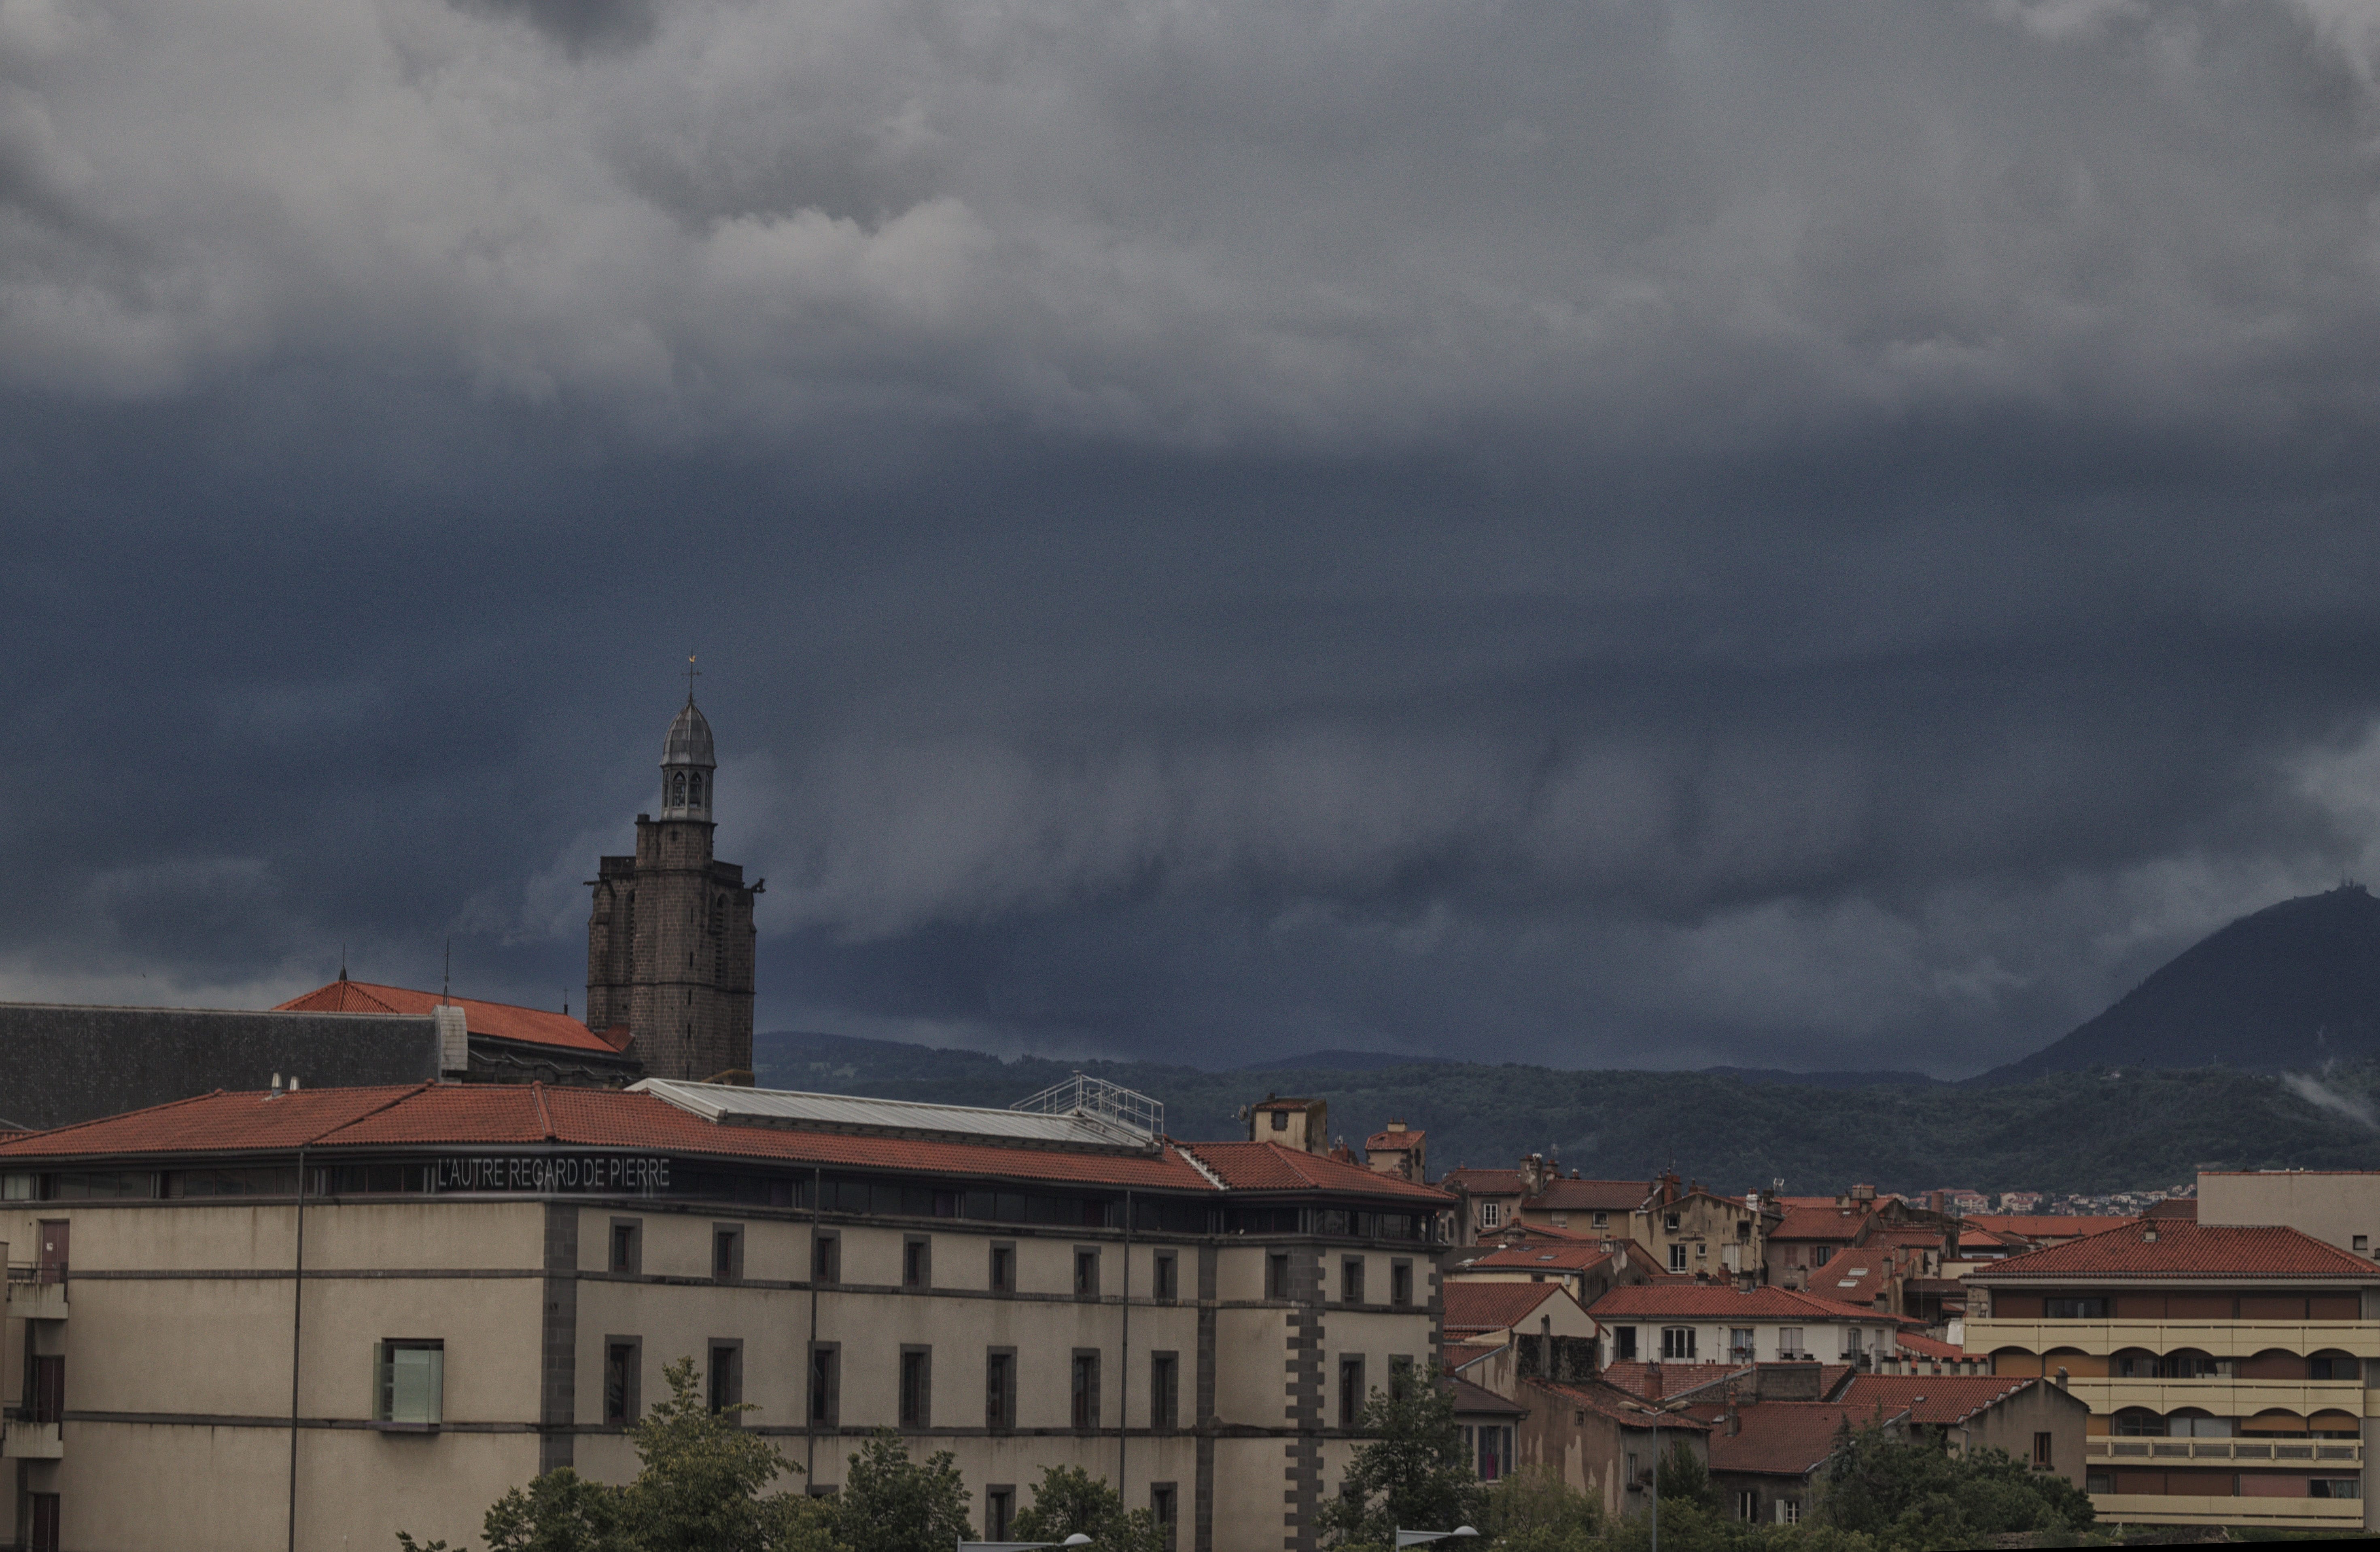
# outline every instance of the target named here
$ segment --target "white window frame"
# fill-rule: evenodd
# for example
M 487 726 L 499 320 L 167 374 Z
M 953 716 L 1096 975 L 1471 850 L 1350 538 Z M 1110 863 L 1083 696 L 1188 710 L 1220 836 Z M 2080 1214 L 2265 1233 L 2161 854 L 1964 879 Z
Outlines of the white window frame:
M 1694 1362 L 1696 1357 L 1696 1328 L 1689 1326 L 1661 1328 L 1661 1349 L 1663 1361 Z M 1676 1351 L 1682 1346 L 1683 1352 Z
M 1483 1202 L 1480 1206 L 1479 1220 L 1482 1227 L 1490 1228 L 1498 1226 L 1500 1215 L 1500 1205 L 1495 1202 Z

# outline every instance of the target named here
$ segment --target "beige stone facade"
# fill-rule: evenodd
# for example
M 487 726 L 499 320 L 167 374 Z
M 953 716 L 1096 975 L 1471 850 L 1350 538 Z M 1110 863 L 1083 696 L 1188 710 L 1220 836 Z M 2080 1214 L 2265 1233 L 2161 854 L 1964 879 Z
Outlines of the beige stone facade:
M 892 1426 L 918 1451 L 953 1450 L 981 1533 L 997 1537 L 1047 1465 L 1079 1464 L 1171 1521 L 1184 1552 L 1297 1552 L 1356 1446 L 1355 1412 L 1402 1369 L 1436 1373 L 1439 1303 L 1429 1235 L 1437 1194 L 1257 1144 L 1116 1151 L 1016 1146 L 1016 1182 L 935 1170 L 957 1144 L 787 1131 L 753 1137 L 757 1158 L 722 1135 L 701 1158 L 638 1121 L 650 1095 L 508 1089 L 502 1102 L 547 1120 L 554 1136 L 510 1144 L 363 1119 L 405 1146 L 310 1145 L 301 1203 L 296 1151 L 176 1147 L 170 1157 L 31 1157 L 17 1144 L 2 1224 L 16 1252 L 1 1384 L 17 1399 L 2 1441 L 20 1538 L 41 1521 L 65 1550 L 187 1552 L 389 1546 L 395 1531 L 474 1543 L 488 1502 L 554 1465 L 620 1482 L 637 1469 L 625 1425 L 663 1388 L 663 1365 L 690 1356 L 716 1399 L 754 1403 L 748 1421 L 831 1491 L 866 1433 Z M 435 1085 L 411 1098 L 463 1115 L 495 1095 Z M 357 1091 L 189 1102 L 292 1108 Z M 866 1150 L 864 1169 L 787 1158 Z M 1191 1188 L 1135 1189 L 1128 1182 L 1177 1174 Z

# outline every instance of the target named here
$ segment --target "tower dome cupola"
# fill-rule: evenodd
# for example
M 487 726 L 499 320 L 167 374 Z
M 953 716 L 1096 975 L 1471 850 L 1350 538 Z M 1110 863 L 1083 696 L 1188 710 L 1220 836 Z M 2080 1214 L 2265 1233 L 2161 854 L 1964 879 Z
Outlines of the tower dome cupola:
M 708 820 L 711 818 L 715 762 L 710 725 L 690 697 L 674 720 L 665 737 L 661 818 Z

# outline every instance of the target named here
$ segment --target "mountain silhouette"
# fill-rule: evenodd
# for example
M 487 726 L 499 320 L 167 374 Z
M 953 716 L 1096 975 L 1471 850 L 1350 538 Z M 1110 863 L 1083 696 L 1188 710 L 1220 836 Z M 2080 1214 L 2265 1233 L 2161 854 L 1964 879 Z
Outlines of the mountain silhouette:
M 2380 903 L 2361 885 L 2350 884 L 2321 894 L 2290 899 L 2234 921 L 2175 957 L 2107 1009 L 2038 1052 L 1970 1080 L 1980 1085 L 2022 1082 L 2048 1073 L 2098 1067 L 2225 1067 L 2258 1072 L 2318 1068 L 2325 1062 L 2380 1056 Z

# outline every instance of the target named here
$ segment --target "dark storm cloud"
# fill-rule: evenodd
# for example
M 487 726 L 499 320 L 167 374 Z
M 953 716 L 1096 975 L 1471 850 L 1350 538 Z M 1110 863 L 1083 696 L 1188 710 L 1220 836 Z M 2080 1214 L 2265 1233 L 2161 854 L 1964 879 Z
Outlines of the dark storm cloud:
M 2372 522 L 2378 29 L 2351 5 L 1533 6 L 633 6 L 260 0 L 195 11 L 28 0 L 0 10 L 0 464 L 10 547 L 0 620 L 14 673 L 0 955 L 10 995 L 251 1000 L 303 988 L 336 966 L 422 985 L 454 934 L 458 975 L 481 992 L 550 1003 L 581 975 L 582 880 L 648 798 L 673 661 L 699 649 L 723 753 L 722 852 L 763 875 L 763 1024 L 1236 1061 L 1305 1046 L 1379 1045 L 1556 1061 L 1980 1067 L 2046 1041 L 2226 916 L 2366 867 L 2380 840 L 2380 527 Z

